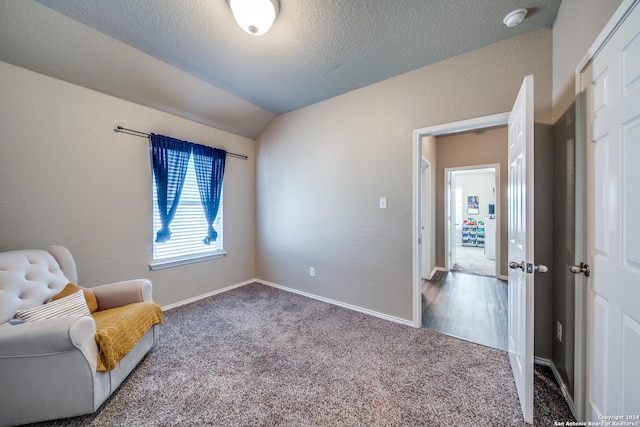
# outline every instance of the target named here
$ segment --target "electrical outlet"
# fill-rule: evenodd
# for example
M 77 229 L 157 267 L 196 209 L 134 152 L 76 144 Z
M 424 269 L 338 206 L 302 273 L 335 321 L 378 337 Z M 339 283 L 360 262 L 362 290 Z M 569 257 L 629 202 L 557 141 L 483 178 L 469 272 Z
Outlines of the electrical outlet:
M 562 341 L 562 325 L 558 320 L 557 322 L 557 338 L 561 343 Z
M 314 267 L 310 267 L 309 270 L 309 276 L 314 277 L 315 277 L 315 269 Z

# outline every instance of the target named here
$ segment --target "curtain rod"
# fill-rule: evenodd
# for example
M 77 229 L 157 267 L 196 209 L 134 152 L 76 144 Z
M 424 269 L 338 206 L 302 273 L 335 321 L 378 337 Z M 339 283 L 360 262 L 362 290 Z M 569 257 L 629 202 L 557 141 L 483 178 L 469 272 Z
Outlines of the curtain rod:
M 114 132 L 123 133 L 135 136 L 146 138 L 148 138 L 151 134 L 135 130 L 125 128 L 121 126 L 117 126 L 114 130 Z M 240 158 L 246 160 L 248 159 L 248 156 L 238 154 L 229 152 L 227 152 L 227 156 L 238 158 Z

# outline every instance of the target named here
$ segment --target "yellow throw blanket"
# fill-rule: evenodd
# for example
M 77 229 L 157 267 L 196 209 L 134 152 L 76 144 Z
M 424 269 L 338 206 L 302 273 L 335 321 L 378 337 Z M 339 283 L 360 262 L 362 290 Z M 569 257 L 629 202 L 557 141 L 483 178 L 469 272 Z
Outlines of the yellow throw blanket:
M 161 323 L 162 319 L 162 311 L 158 304 L 151 302 L 141 302 L 92 313 L 96 323 L 96 334 L 95 339 L 99 347 L 97 365 L 97 371 L 105 372 L 114 369 L 121 359 L 128 354 L 138 341 L 153 325 Z

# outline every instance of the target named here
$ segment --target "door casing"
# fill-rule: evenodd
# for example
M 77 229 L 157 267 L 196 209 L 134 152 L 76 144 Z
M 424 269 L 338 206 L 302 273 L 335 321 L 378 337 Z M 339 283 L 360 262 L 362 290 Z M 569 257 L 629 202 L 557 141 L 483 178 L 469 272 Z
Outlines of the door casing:
M 425 279 L 431 277 L 431 272 L 433 268 L 432 255 L 432 244 L 423 244 L 422 242 L 431 243 L 434 239 L 432 238 L 434 229 L 433 224 L 432 206 L 430 202 L 432 195 L 431 163 L 426 158 L 422 157 L 421 174 L 421 229 L 422 233 L 421 240 L 421 257 L 422 261 L 421 270 L 421 278 Z
M 454 187 L 451 183 L 451 174 L 457 171 L 472 171 L 478 169 L 494 169 L 494 189 L 496 189 L 495 207 L 496 219 L 498 224 L 502 221 L 500 201 L 501 197 L 499 191 L 501 187 L 500 178 L 500 163 L 493 163 L 491 164 L 484 164 L 445 168 L 444 171 L 445 176 L 444 181 L 444 192 L 451 198 L 454 193 Z M 445 269 L 449 270 L 453 267 L 455 255 L 454 254 L 456 244 L 453 235 L 456 231 L 453 223 L 449 227 L 445 227 Z M 444 202 L 444 215 L 445 221 L 451 221 L 454 204 L 451 199 Z M 496 256 L 494 273 L 496 278 L 500 278 L 500 259 Z M 496 254 L 498 254 L 499 239 L 500 233 L 499 227 L 496 227 L 496 233 L 494 237 L 496 244 Z
M 442 136 L 467 131 L 504 125 L 508 123 L 509 112 L 497 114 L 417 129 L 413 133 L 413 154 L 412 158 L 413 188 L 412 224 L 413 236 L 412 240 L 413 254 L 412 258 L 413 272 L 412 276 L 413 288 L 413 326 L 417 328 L 421 327 L 422 319 L 422 303 L 421 246 L 431 242 L 420 241 L 421 231 L 422 179 L 421 175 L 422 165 L 422 138 L 429 136 Z M 496 261 L 500 255 L 500 244 L 496 248 Z M 431 203 L 435 203 L 435 195 L 431 194 Z M 499 226 L 497 232 L 496 238 L 500 239 Z M 436 236 L 430 236 L 432 240 Z

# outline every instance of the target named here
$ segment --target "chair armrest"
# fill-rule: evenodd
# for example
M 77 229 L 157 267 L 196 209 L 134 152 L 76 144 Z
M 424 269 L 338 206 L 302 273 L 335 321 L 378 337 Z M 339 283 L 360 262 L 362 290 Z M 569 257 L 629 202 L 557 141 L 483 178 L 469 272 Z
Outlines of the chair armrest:
M 103 285 L 91 288 L 97 300 L 99 310 L 104 310 L 138 302 L 153 301 L 152 296 L 152 285 L 150 281 L 145 279 L 132 280 Z
M 97 361 L 97 345 L 95 341 L 96 326 L 92 316 L 87 315 L 83 316 L 73 316 L 42 320 L 0 328 L 0 359 L 5 358 L 44 355 L 64 352 L 79 349 L 95 369 Z

